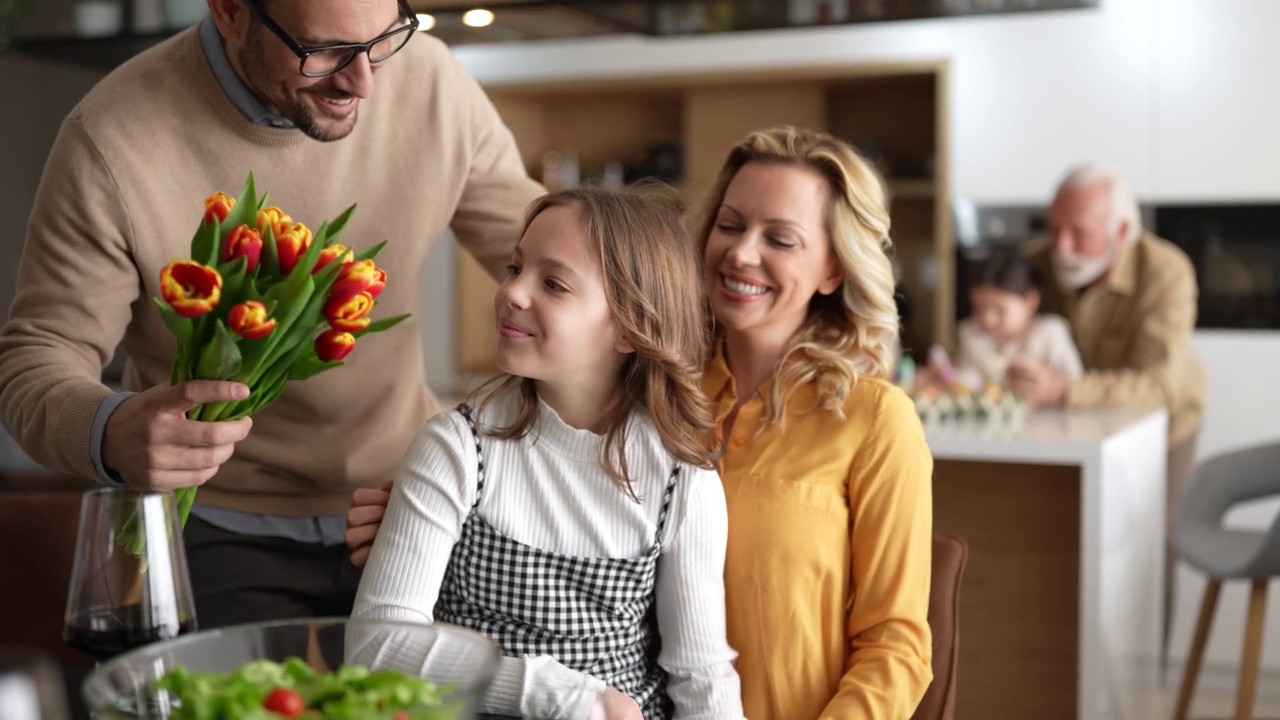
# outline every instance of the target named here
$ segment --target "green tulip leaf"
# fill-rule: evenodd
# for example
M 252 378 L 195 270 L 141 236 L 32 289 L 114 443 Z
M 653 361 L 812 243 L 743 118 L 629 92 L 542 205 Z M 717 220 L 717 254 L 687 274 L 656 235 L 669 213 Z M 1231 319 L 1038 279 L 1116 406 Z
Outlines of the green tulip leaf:
M 231 379 L 241 368 L 241 355 L 233 336 L 222 321 L 218 320 L 212 341 L 204 345 L 201 351 L 196 376 L 201 379 L 222 380 Z

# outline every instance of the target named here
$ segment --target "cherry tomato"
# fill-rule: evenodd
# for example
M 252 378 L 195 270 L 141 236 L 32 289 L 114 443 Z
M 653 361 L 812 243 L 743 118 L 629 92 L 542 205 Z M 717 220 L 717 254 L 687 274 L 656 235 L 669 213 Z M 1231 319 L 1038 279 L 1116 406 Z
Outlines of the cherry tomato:
M 263 704 L 266 709 L 286 717 L 297 717 L 303 713 L 306 708 L 303 699 L 296 691 L 286 688 L 275 688 L 266 698 Z

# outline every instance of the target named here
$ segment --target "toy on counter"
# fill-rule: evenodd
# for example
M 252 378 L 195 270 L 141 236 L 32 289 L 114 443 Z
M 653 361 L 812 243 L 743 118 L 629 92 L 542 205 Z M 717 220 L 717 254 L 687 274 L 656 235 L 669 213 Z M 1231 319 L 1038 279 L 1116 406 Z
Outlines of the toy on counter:
M 944 387 L 953 387 L 956 383 L 956 371 L 947 351 L 939 344 L 933 344 L 930 349 L 928 355 L 928 368 L 936 374 L 938 379 Z
M 961 381 L 944 348 L 935 344 L 930 350 L 928 368 L 916 370 L 913 360 L 904 356 L 899 368 L 899 385 L 912 397 L 918 414 L 925 423 L 950 419 L 973 418 L 1007 422 L 1018 422 L 1025 416 L 1028 407 L 1025 401 L 995 381 L 986 382 L 979 390 Z
M 958 417 L 961 413 L 961 403 L 957 401 L 957 396 L 936 384 L 929 384 L 922 387 L 920 392 L 914 398 L 917 413 L 923 422 L 927 424 L 940 422 L 954 417 Z

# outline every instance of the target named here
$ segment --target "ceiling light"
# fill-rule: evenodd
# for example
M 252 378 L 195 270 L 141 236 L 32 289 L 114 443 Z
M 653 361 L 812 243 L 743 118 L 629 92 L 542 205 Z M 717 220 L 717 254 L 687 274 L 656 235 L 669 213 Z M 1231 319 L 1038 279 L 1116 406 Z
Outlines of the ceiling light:
M 494 21 L 495 17 L 492 11 L 485 9 L 473 9 L 465 13 L 462 18 L 463 23 L 468 26 L 477 28 L 490 26 Z
M 418 30 L 422 32 L 427 32 L 433 29 L 436 24 L 436 19 L 432 14 L 420 13 L 415 16 L 419 23 Z

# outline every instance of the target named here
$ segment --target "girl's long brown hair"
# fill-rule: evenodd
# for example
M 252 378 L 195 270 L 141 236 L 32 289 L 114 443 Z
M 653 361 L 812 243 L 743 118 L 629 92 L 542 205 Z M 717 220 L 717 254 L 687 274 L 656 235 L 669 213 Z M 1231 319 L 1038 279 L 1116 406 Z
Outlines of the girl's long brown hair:
M 636 500 L 629 476 L 625 451 L 627 428 L 636 410 L 647 412 L 667 451 L 681 462 L 700 467 L 713 466 L 703 440 L 713 425 L 709 402 L 699 385 L 709 345 L 709 325 L 702 286 L 699 257 L 683 225 L 679 203 L 661 193 L 586 186 L 541 197 L 530 206 L 525 219 L 525 229 L 546 208 L 565 206 L 577 209 L 594 257 L 601 263 L 604 292 L 611 314 L 634 351 L 627 356 L 620 373 L 618 391 L 604 424 L 601 464 L 611 479 Z M 520 411 L 512 425 L 487 429 L 487 433 L 504 440 L 522 437 L 532 430 L 537 414 L 537 397 L 534 380 L 508 375 L 494 379 L 498 386 L 481 401 L 481 408 L 504 390 L 519 385 L 522 397 Z

